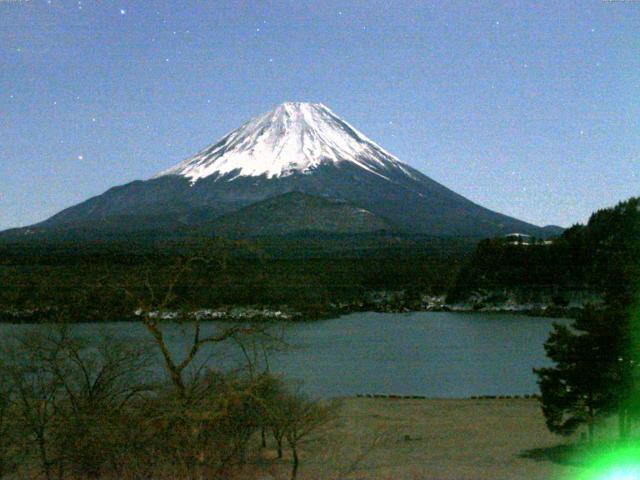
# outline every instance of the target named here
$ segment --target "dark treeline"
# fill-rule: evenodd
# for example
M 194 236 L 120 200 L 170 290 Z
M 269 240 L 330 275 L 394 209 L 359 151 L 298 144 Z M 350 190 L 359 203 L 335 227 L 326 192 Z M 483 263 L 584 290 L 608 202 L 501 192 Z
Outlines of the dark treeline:
M 554 305 L 564 308 L 574 292 L 599 295 L 615 270 L 614 263 L 619 261 L 619 247 L 637 235 L 633 218 L 629 216 L 638 203 L 638 199 L 632 199 L 615 207 L 594 213 L 586 225 L 575 225 L 551 242 L 534 241 L 516 244 L 505 238 L 483 240 L 479 244 L 476 239 L 413 237 L 384 234 L 351 236 L 302 234 L 296 236 L 255 238 L 248 240 L 202 239 L 163 241 L 140 238 L 125 241 L 121 238 L 108 241 L 34 240 L 0 244 L 0 314 L 4 320 L 17 321 L 50 320 L 55 309 L 76 304 L 80 320 L 104 320 L 107 311 L 112 319 L 129 319 L 135 309 L 123 290 L 138 291 L 150 282 L 158 287 L 166 283 L 179 263 L 191 257 L 206 257 L 207 261 L 194 265 L 176 288 L 182 303 L 178 306 L 193 309 L 238 306 L 261 306 L 298 312 L 305 318 L 315 318 L 337 313 L 334 305 L 343 304 L 350 308 L 374 308 L 367 300 L 372 292 L 404 292 L 404 298 L 396 303 L 402 308 L 420 308 L 420 295 L 447 295 L 447 302 L 464 301 L 477 291 L 500 296 L 516 290 L 516 301 L 539 298 L 541 293 L 552 299 Z
M 240 241 L 218 239 L 171 242 L 132 241 L 88 242 L 52 242 L 36 241 L 0 244 L 0 307 L 6 319 L 17 320 L 16 312 L 22 312 L 25 321 L 50 319 L 54 310 L 75 304 L 79 320 L 103 320 L 106 311 L 111 319 L 129 318 L 135 309 L 124 290 L 138 291 L 150 283 L 158 288 L 167 283 L 180 263 L 191 258 L 207 259 L 193 264 L 175 288 L 184 308 L 213 308 L 232 305 L 257 305 L 280 308 L 284 305 L 309 317 L 325 315 L 331 303 L 356 301 L 372 291 L 393 290 L 442 294 L 449 288 L 461 263 L 474 246 L 473 239 L 442 239 L 395 237 L 320 237 L 310 236 L 268 238 Z
M 560 303 L 564 292 L 582 290 L 604 293 L 606 286 L 616 282 L 611 276 L 617 272 L 620 262 L 635 262 L 634 258 L 620 258 L 626 246 L 638 239 L 638 207 L 640 199 L 634 198 L 610 208 L 594 212 L 586 225 L 576 225 L 568 229 L 550 243 L 532 241 L 528 244 L 519 244 L 503 239 L 491 239 L 480 242 L 468 263 L 463 266 L 448 297 L 450 301 L 465 300 L 472 292 L 480 290 L 504 290 L 523 289 L 531 291 L 537 290 L 557 295 Z

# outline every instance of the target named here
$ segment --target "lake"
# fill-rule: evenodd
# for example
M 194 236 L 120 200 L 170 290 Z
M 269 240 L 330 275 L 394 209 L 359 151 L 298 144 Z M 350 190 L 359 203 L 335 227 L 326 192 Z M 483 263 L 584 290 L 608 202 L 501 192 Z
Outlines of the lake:
M 357 313 L 330 320 L 286 325 L 286 338 L 291 347 L 288 352 L 271 354 L 270 363 L 272 371 L 283 374 L 288 380 L 301 382 L 300 388 L 313 397 L 351 396 L 361 394 L 425 395 L 431 397 L 456 398 L 477 395 L 518 395 L 536 393 L 538 388 L 531 368 L 549 365 L 543 347 L 554 320 L 565 324 L 570 321 L 507 314 L 416 312 L 403 314 Z M 129 337 L 136 341 L 150 337 L 139 323 L 116 322 L 107 324 L 78 324 L 75 329 L 89 335 L 100 330 Z M 188 327 L 166 324 L 167 339 L 175 352 L 186 349 L 185 335 L 190 331 Z M 217 348 L 212 361 L 229 366 L 239 358 L 236 351 Z M 0 335 L 27 326 L 0 324 Z M 219 328 L 219 324 L 210 321 L 203 327 L 205 331 Z

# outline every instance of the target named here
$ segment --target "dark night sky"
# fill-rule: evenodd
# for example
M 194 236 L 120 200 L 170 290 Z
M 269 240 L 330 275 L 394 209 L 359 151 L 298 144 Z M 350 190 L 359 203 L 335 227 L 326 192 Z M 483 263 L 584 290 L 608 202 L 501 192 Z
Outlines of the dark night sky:
M 421 2 L 372 1 L 272 2 L 244 1 L 0 1 L 0 229 L 34 223 L 110 187 L 152 175 L 184 159 L 250 118 L 284 101 L 322 102 L 393 154 L 443 184 L 485 206 L 537 224 L 567 225 L 586 220 L 592 211 L 640 193 L 640 1 L 483 1 Z

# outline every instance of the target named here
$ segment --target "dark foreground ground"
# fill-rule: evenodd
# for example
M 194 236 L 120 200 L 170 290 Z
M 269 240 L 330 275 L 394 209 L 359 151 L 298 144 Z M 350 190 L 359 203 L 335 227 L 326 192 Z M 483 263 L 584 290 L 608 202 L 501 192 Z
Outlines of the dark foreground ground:
M 517 479 L 574 479 L 581 467 L 573 466 L 560 454 L 568 440 L 549 433 L 545 426 L 538 402 L 532 399 L 456 400 L 423 400 L 369 399 L 344 399 L 338 418 L 326 431 L 322 438 L 313 439 L 305 445 L 299 479 L 436 479 L 440 480 Z M 267 475 L 260 474 L 260 478 L 287 478 L 288 470 L 282 465 L 282 470 L 276 469 Z M 268 449 L 264 454 L 269 458 L 276 453 Z

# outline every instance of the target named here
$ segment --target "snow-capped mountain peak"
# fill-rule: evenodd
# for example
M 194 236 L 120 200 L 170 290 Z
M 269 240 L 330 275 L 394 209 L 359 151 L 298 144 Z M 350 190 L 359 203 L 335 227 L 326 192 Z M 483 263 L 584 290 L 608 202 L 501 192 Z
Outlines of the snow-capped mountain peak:
M 252 119 L 217 142 L 177 165 L 159 173 L 155 178 L 170 175 L 188 177 L 192 183 L 215 174 L 220 178 L 231 180 L 244 176 L 265 176 L 269 178 L 288 176 L 296 173 L 309 174 L 321 164 L 350 162 L 372 173 L 386 178 L 385 171 L 394 167 L 411 176 L 411 172 L 398 160 L 320 103 L 286 102 L 266 113 Z
M 62 211 L 33 228 L 51 235 L 72 230 L 89 238 L 107 238 L 111 235 L 158 235 L 194 237 L 236 235 L 245 236 L 280 235 L 292 232 L 323 232 L 356 234 L 381 230 L 434 236 L 493 237 L 516 231 L 538 237 L 547 236 L 545 230 L 479 206 L 398 160 L 321 104 L 301 103 L 284 103 L 269 112 L 251 120 L 194 156 L 146 181 L 135 181 L 111 188 L 104 193 Z

